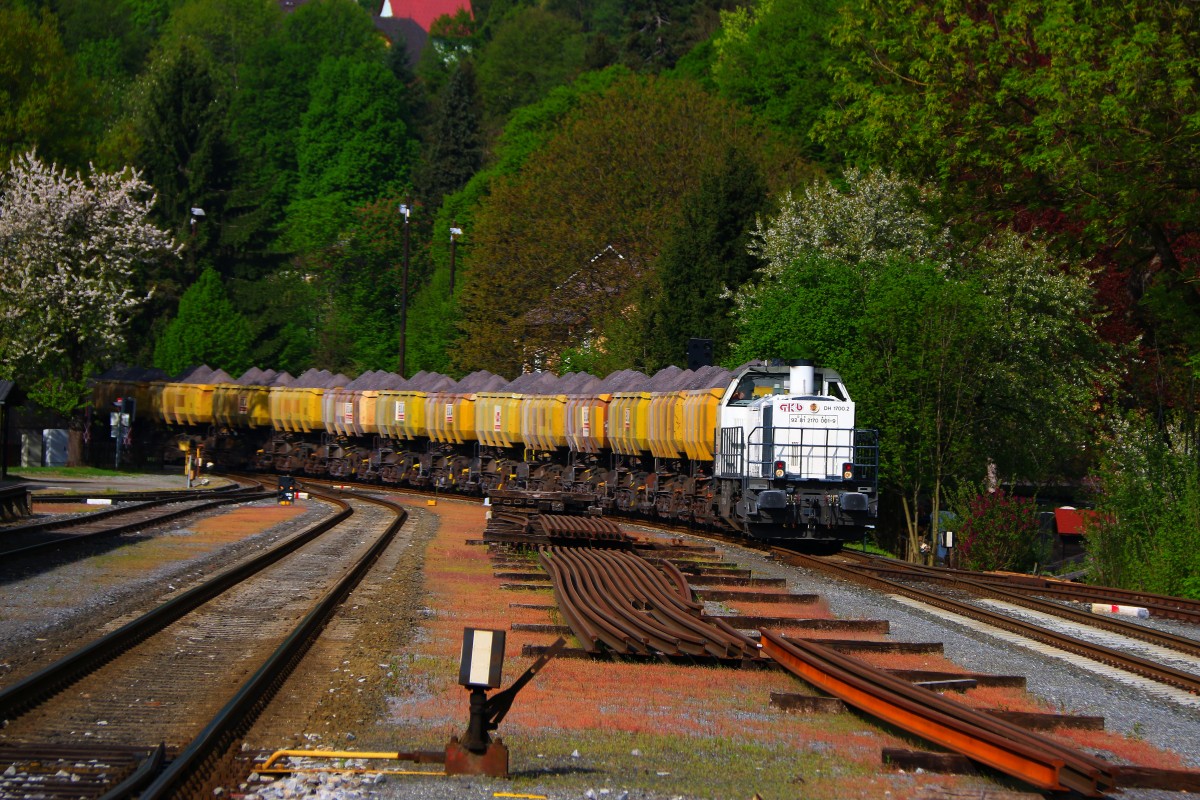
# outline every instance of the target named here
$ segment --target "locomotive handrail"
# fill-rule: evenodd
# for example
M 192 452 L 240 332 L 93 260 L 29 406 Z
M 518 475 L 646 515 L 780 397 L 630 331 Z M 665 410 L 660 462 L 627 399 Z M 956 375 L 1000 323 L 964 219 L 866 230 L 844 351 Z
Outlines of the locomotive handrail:
M 744 429 L 737 427 L 721 428 L 716 459 L 720 468 L 716 475 L 724 477 L 768 477 L 774 461 L 780 460 L 791 463 L 815 462 L 839 467 L 838 472 L 815 475 L 803 466 L 797 474 L 804 479 L 841 480 L 840 465 L 848 462 L 854 466 L 854 481 L 859 483 L 870 482 L 873 491 L 877 489 L 878 471 L 878 433 L 875 429 L 853 428 L 810 428 L 787 426 L 772 426 L 772 442 L 766 443 L 764 426 L 756 426 L 746 435 Z M 780 432 L 798 432 L 800 441 L 774 441 Z M 848 441 L 829 443 L 830 434 L 845 434 Z M 824 434 L 824 442 L 805 441 L 806 434 L 814 437 Z M 750 465 L 758 465 L 761 469 L 759 476 L 750 476 Z M 820 450 L 819 454 L 801 452 L 805 449 Z

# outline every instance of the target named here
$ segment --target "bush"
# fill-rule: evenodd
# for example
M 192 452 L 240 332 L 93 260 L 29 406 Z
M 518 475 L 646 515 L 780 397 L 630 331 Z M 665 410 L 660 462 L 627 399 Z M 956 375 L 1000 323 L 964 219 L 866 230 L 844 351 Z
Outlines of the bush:
M 956 545 L 960 566 L 975 570 L 1025 570 L 1033 563 L 1039 527 L 1036 505 L 1033 499 L 1012 496 L 1000 491 L 977 494 L 968 502 L 966 511 L 958 527 Z
M 1200 599 L 1200 502 L 1200 463 L 1195 432 L 1190 425 L 1171 422 L 1161 426 L 1152 420 L 1132 415 L 1114 423 L 1098 472 L 1097 509 L 1101 512 L 1087 528 L 1086 543 L 1091 579 L 1099 584 Z

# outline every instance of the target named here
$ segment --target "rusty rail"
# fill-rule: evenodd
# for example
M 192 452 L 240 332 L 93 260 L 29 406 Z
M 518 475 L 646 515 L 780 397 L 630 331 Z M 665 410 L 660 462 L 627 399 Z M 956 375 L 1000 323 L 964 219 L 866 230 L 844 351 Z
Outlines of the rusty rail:
M 667 566 L 664 572 L 643 558 L 628 552 L 608 549 L 551 547 L 539 551 L 539 561 L 550 575 L 557 606 L 586 651 L 599 652 L 604 648 L 621 655 L 704 657 L 722 659 L 758 659 L 758 644 L 720 620 L 702 615 L 702 605 L 691 599 L 683 575 Z
M 786 638 L 776 633 L 762 630 L 763 652 L 795 675 L 868 714 L 1046 791 L 1073 790 L 1088 796 L 1100 796 L 1117 786 L 1116 769 L 1111 765 L 930 691 L 889 675 L 861 661 L 814 643 Z

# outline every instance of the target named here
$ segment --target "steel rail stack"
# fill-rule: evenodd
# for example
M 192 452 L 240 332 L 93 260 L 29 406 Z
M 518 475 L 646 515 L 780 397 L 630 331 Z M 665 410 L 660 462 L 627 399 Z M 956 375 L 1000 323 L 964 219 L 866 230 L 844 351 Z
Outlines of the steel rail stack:
M 677 569 L 656 570 L 645 558 L 623 551 L 588 548 L 549 547 L 539 552 L 539 561 L 551 577 L 557 606 L 586 650 L 598 654 L 605 648 L 618 655 L 657 656 L 686 656 L 727 660 L 758 660 L 758 644 L 720 620 L 702 616 L 702 605 L 692 600 L 686 580 Z

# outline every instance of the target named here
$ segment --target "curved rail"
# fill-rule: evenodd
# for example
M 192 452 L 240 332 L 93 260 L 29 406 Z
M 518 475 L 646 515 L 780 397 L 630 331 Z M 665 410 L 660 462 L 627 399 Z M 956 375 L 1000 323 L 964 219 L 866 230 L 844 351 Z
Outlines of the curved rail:
M 682 575 L 677 569 L 660 572 L 645 559 L 626 551 L 592 548 L 549 547 L 539 551 L 539 561 L 550 575 L 558 607 L 585 648 L 592 652 L 600 652 L 600 642 L 617 654 L 687 656 L 726 659 L 755 659 L 759 657 L 757 643 L 720 621 L 706 617 L 701 613 L 702 605 L 692 600 Z
M 360 497 L 360 499 L 390 508 L 396 513 L 396 518 L 349 572 L 334 586 L 206 727 L 154 782 L 140 793 L 140 800 L 155 800 L 178 797 L 185 794 L 196 795 L 200 787 L 196 785 L 206 780 L 211 763 L 225 754 L 264 708 L 321 631 L 332 614 L 364 576 L 390 543 L 407 518 L 407 512 L 399 505 L 374 497 Z

